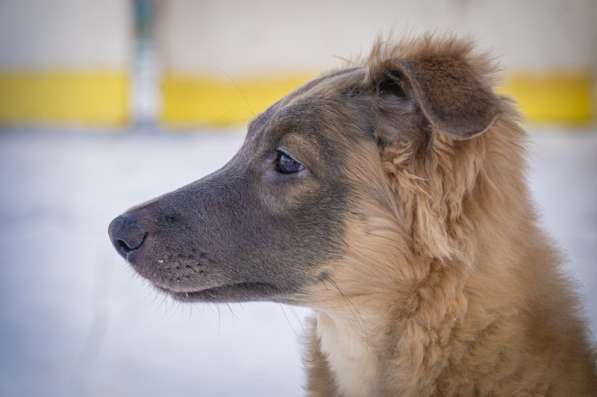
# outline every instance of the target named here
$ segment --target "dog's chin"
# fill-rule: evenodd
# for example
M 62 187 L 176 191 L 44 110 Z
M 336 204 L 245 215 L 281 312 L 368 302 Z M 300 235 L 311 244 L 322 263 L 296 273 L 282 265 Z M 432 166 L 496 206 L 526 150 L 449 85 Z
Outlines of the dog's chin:
M 258 301 L 284 301 L 283 295 L 280 290 L 271 284 L 256 282 L 242 282 L 231 284 L 185 292 L 176 291 L 160 286 L 156 286 L 157 289 L 171 296 L 174 300 L 187 303 L 200 302 L 223 303 Z

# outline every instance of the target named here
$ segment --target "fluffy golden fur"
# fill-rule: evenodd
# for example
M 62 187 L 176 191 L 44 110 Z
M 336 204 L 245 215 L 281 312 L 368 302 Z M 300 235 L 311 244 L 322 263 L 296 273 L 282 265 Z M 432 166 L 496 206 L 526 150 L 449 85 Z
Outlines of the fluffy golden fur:
M 561 260 L 551 241 L 541 232 L 525 181 L 525 134 L 518 123 L 519 117 L 509 99 L 492 94 L 494 69 L 486 56 L 475 54 L 470 43 L 448 38 L 425 37 L 396 44 L 378 42 L 367 60 L 358 66 L 366 68 L 368 81 L 372 83 L 395 70 L 410 77 L 422 68 L 439 71 L 439 77 L 463 81 L 462 93 L 454 93 L 454 86 L 442 87 L 442 80 L 422 83 L 429 97 L 419 97 L 423 112 L 439 107 L 455 114 L 464 106 L 477 116 L 468 121 L 439 117 L 428 133 L 416 133 L 387 138 L 396 122 L 391 113 L 380 110 L 375 131 L 385 145 L 354 147 L 347 167 L 357 192 L 344 242 L 346 255 L 323 266 L 325 281 L 312 287 L 305 296 L 317 313 L 312 320 L 305 361 L 309 372 L 307 388 L 309 396 L 597 396 L 595 358 L 585 324 L 578 314 L 578 301 L 560 267 Z M 492 96 L 478 94 L 465 85 L 470 81 L 487 88 Z M 494 101 L 491 113 L 475 106 L 488 101 Z M 465 136 L 457 136 L 462 126 L 472 126 Z M 458 101 L 458 95 L 473 99 L 464 103 Z M 432 119 L 437 115 L 431 112 L 425 115 Z

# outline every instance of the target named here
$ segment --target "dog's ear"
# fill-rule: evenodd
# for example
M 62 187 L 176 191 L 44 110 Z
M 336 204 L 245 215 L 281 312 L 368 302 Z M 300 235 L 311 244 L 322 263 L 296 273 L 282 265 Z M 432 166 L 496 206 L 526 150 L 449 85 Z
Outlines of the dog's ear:
M 390 59 L 377 65 L 374 80 L 377 95 L 383 96 L 386 101 L 393 96 L 400 99 L 404 104 L 404 99 L 411 99 L 434 130 L 447 134 L 454 139 L 461 140 L 468 139 L 481 134 L 491 127 L 499 112 L 500 104 L 498 97 L 494 94 L 489 84 L 483 81 L 483 76 L 463 57 L 443 53 L 438 55 L 429 54 L 411 59 Z

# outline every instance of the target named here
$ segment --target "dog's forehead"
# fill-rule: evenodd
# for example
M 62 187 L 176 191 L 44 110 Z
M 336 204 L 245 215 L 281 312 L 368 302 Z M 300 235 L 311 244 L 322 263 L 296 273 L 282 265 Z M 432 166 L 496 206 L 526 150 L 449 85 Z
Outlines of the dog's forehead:
M 258 142 L 262 143 L 272 141 L 276 141 L 280 136 L 291 132 L 296 134 L 311 133 L 320 130 L 320 122 L 319 118 L 320 110 L 320 105 L 314 100 L 299 104 L 287 105 L 275 104 L 251 122 L 248 129 L 247 140 L 251 142 Z
M 347 95 L 348 91 L 363 81 L 366 71 L 361 67 L 354 67 L 331 72 L 311 81 L 277 102 L 254 119 L 249 125 L 247 138 L 251 140 L 263 135 L 278 135 L 288 132 L 312 134 L 323 131 L 322 125 L 326 120 L 326 116 L 334 113 L 346 101 L 350 100 Z

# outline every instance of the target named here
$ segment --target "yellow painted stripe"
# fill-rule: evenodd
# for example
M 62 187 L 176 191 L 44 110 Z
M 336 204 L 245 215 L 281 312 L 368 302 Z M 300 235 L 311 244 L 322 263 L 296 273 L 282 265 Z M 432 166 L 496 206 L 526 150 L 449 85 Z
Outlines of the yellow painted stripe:
M 315 76 L 315 73 L 304 73 L 279 76 L 244 77 L 227 79 L 208 75 L 181 75 L 173 73 L 163 76 L 161 85 L 163 104 L 161 121 L 168 126 L 210 125 L 217 126 L 241 123 L 245 122 L 291 91 Z M 555 72 L 542 73 L 512 72 L 498 91 L 514 97 L 517 101 L 528 120 L 534 122 L 554 122 L 568 124 L 579 124 L 591 121 L 593 103 L 591 74 L 586 72 Z
M 185 126 L 201 124 L 215 126 L 220 126 L 241 123 L 245 122 L 264 110 L 276 101 L 315 76 L 315 72 L 285 75 L 254 77 L 225 78 L 203 75 L 188 75 L 168 74 L 163 77 L 161 85 L 162 93 L 162 108 L 161 121 L 168 126 Z
M 97 125 L 123 125 L 128 120 L 129 98 L 129 80 L 126 72 L 122 71 L 0 71 L 0 124 L 24 123 Z
M 100 71 L 32 71 L 28 72 L 0 71 L 0 123 L 32 123 L 106 125 L 123 125 L 128 120 L 129 80 L 126 72 Z M 163 107 L 160 121 L 169 126 L 227 125 L 245 122 L 291 91 L 315 76 L 315 72 L 284 75 L 234 78 L 228 79 L 211 76 L 167 74 L 162 78 Z M 593 119 L 592 108 L 595 100 L 592 91 L 592 75 L 587 72 L 556 72 L 547 73 L 517 72 L 510 74 L 499 91 L 515 97 L 524 114 L 530 121 L 575 124 L 586 123 Z
M 590 122 L 593 118 L 592 114 L 594 99 L 592 91 L 593 87 L 592 77 L 589 72 L 554 71 L 542 73 L 521 71 L 513 73 L 505 80 L 505 84 L 501 87 L 500 91 L 513 97 L 518 103 L 522 112 L 529 121 L 544 123 L 551 122 L 569 124 L 581 124 Z

